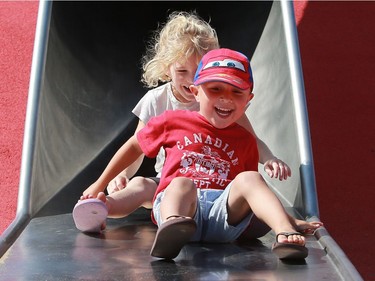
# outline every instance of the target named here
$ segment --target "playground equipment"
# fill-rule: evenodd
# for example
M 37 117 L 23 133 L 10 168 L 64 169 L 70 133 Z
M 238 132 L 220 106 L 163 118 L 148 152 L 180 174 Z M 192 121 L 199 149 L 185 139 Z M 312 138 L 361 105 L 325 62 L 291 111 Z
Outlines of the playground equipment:
M 162 2 L 92 1 L 40 1 L 27 111 L 18 205 L 16 218 L 1 237 L 0 246 L 1 261 L 0 280 L 255 280 L 362 280 L 359 274 L 324 227 L 307 237 L 308 257 L 304 262 L 282 262 L 269 250 L 275 238 L 272 232 L 255 241 L 240 241 L 229 244 L 188 244 L 173 262 L 160 261 L 148 255 L 156 229 L 149 219 L 149 211 L 141 209 L 125 219 L 108 219 L 106 231 L 99 235 L 81 234 L 75 227 L 70 213 L 83 190 L 96 179 L 120 145 L 133 134 L 137 120 L 130 111 L 146 91 L 140 83 L 140 59 L 151 31 L 173 10 L 195 10 L 217 30 L 221 46 L 241 51 L 251 58 L 255 82 L 255 96 L 247 112 L 259 137 L 267 143 L 272 151 L 291 166 L 294 175 L 289 181 L 267 180 L 269 184 L 291 214 L 309 220 L 319 220 L 319 214 L 303 80 L 292 1 L 211 2 L 181 1 Z M 147 160 L 138 174 L 153 175 L 152 161 Z

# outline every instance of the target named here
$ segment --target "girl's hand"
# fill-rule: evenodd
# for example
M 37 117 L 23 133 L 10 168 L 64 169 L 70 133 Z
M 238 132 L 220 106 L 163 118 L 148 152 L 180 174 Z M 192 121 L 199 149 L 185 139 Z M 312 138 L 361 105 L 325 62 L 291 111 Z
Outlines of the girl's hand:
M 107 189 L 108 194 L 112 194 L 113 193 L 121 190 L 124 189 L 129 181 L 129 179 L 125 176 L 123 176 L 119 175 L 115 178 L 108 184 Z

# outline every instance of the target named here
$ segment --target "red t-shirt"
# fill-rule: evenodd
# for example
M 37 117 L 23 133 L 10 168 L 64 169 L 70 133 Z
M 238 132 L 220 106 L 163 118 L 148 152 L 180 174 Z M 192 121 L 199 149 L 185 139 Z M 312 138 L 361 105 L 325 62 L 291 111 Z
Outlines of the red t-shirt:
M 144 128 L 137 135 L 137 139 L 146 157 L 155 158 L 161 146 L 165 148 L 166 158 L 162 172 L 160 183 L 154 196 L 166 188 L 173 178 L 178 177 L 187 177 L 192 179 L 198 188 L 217 189 L 225 189 L 228 184 L 241 172 L 250 170 L 257 171 L 258 167 L 259 156 L 255 137 L 245 129 L 236 123 L 223 129 L 218 129 L 213 126 L 199 113 L 185 110 L 176 110 L 172 111 L 166 111 L 162 114 L 156 117 L 151 118 Z

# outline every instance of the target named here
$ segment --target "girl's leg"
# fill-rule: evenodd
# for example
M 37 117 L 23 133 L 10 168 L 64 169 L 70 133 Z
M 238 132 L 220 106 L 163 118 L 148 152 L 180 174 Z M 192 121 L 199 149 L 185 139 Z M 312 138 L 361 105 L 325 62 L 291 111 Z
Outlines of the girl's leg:
M 138 177 L 129 182 L 126 188 L 116 192 L 106 197 L 105 192 L 99 192 L 96 198 L 86 198 L 77 203 L 73 211 L 73 215 L 77 228 L 82 231 L 97 232 L 105 228 L 105 221 L 106 217 L 117 218 L 127 216 L 141 206 L 150 206 L 154 194 L 157 187 L 157 185 L 154 180 L 146 178 Z M 105 203 L 104 204 L 97 200 L 98 199 Z
M 129 182 L 125 188 L 119 191 L 113 193 L 107 196 L 106 201 L 109 213 L 108 212 L 108 217 L 113 218 L 118 218 L 127 216 L 133 212 L 137 209 L 142 206 L 148 208 L 152 208 L 151 202 L 155 193 L 157 186 L 156 182 L 152 179 L 141 177 L 136 177 L 129 181 Z

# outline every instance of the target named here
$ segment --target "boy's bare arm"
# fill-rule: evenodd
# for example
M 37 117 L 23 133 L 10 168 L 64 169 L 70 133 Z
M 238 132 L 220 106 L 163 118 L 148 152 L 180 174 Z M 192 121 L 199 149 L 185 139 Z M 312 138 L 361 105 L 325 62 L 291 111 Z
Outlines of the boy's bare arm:
M 96 182 L 95 182 L 88 188 L 83 192 L 83 196 L 87 197 L 91 196 L 96 197 L 98 193 L 104 190 L 109 182 L 117 175 L 131 164 L 139 158 L 143 153 L 138 143 L 136 136 L 132 136 L 116 153 L 110 161 L 105 169 L 101 175 Z
M 246 115 L 247 114 L 243 114 L 243 115 L 237 122 L 237 123 L 248 131 L 253 134 L 253 135 L 256 139 L 257 144 L 259 153 L 259 162 L 262 164 L 271 159 L 276 158 L 265 143 L 260 139 L 259 139 L 254 130 L 249 120 Z
M 256 139 L 257 144 L 259 153 L 259 162 L 264 165 L 264 169 L 267 174 L 272 178 L 278 178 L 282 180 L 286 179 L 291 176 L 291 170 L 289 166 L 284 162 L 276 157 L 269 148 L 256 134 L 249 120 L 244 113 L 243 116 L 239 119 L 237 123 L 248 131 L 253 134 Z

